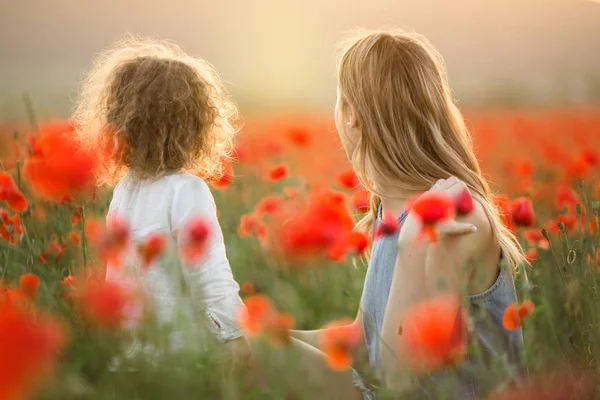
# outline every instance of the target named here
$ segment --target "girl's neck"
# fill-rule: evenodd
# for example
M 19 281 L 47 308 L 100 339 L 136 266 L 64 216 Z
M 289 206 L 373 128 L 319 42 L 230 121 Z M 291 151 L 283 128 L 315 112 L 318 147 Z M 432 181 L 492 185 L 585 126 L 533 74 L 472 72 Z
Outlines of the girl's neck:
M 384 194 L 381 197 L 382 211 L 386 213 L 390 213 L 394 215 L 400 215 L 406 210 L 406 206 L 409 200 L 415 197 L 415 196 L 421 192 L 413 191 L 399 190 L 391 191 L 385 190 L 379 192 Z

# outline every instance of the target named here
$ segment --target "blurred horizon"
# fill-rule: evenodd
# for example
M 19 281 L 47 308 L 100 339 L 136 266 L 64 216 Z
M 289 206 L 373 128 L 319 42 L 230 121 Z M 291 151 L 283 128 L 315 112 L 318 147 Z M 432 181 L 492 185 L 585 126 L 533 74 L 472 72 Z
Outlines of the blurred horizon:
M 511 0 L 482 2 L 478 0 L 464 0 L 459 3 L 437 0 L 375 0 L 368 2 L 306 0 L 300 3 L 259 0 L 251 2 L 228 0 L 214 3 L 185 0 L 170 2 L 164 0 L 83 2 L 72 0 L 57 0 L 50 2 L 25 0 L 18 2 L 4 2 L 0 26 L 0 51 L 2 62 L 0 81 L 0 118 L 24 118 L 22 95 L 27 92 L 41 118 L 49 116 L 64 117 L 69 115 L 83 71 L 91 64 L 93 55 L 127 32 L 173 40 L 191 54 L 204 58 L 213 64 L 227 83 L 229 92 L 240 105 L 242 114 L 295 112 L 305 110 L 328 112 L 333 106 L 335 95 L 335 46 L 348 30 L 359 28 L 401 27 L 423 33 L 438 49 L 445 58 L 452 86 L 462 105 L 472 107 L 503 105 L 576 105 L 596 103 L 600 100 L 600 53 L 597 48 L 600 37 L 600 3 L 586 0 Z

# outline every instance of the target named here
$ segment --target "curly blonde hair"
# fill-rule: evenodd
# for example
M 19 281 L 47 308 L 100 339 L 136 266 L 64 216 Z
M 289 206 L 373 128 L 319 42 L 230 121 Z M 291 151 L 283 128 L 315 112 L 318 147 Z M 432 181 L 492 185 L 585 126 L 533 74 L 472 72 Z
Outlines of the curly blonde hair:
M 102 159 L 99 180 L 103 183 L 115 183 L 127 170 L 139 179 L 150 179 L 185 170 L 209 179 L 219 176 L 223 171 L 223 160 L 229 157 L 233 147 L 233 137 L 236 131 L 233 124 L 237 117 L 237 107 L 226 95 L 219 77 L 211 65 L 203 60 L 189 56 L 178 46 L 170 42 L 128 35 L 97 55 L 82 84 L 73 119 L 76 124 L 78 137 L 84 146 L 96 149 Z

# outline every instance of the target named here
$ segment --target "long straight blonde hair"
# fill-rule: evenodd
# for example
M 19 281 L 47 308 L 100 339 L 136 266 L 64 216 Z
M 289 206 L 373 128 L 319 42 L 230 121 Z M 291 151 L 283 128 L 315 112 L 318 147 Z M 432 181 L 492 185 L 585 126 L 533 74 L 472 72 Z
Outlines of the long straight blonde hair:
M 358 228 L 365 231 L 371 231 L 377 215 L 381 195 L 373 186 L 368 171 L 384 181 L 385 185 L 413 191 L 421 191 L 433 185 L 438 179 L 455 176 L 466 183 L 474 197 L 483 207 L 488 217 L 495 240 L 499 243 L 505 259 L 510 266 L 515 268 L 524 261 L 522 249 L 512 232 L 502 223 L 499 211 L 494 204 L 492 191 L 482 174 L 472 147 L 472 141 L 461 114 L 453 101 L 442 58 L 432 45 L 422 35 L 403 31 L 370 31 L 356 33 L 344 43 L 338 62 L 338 83 L 344 113 L 350 104 L 354 109 L 360 134 L 351 158 L 360 180 L 372 192 L 370 212 L 358 223 Z

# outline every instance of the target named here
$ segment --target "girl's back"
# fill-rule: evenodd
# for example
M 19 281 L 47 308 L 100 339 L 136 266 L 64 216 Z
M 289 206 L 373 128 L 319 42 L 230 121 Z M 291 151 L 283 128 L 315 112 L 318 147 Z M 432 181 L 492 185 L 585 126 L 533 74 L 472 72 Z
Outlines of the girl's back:
M 219 176 L 232 148 L 232 139 L 235 132 L 232 122 L 237 112 L 235 105 L 225 95 L 217 74 L 206 61 L 188 55 L 173 43 L 128 36 L 97 56 L 82 85 L 75 115 L 77 131 L 82 143 L 97 152 L 102 162 L 100 180 L 111 184 L 118 181 L 110 207 L 108 218 L 121 217 L 130 225 L 134 241 L 140 242 L 157 232 L 168 238 L 170 250 L 162 263 L 144 269 L 138 261 L 135 249 L 131 249 L 121 267 L 109 265 L 106 277 L 135 285 L 144 291 L 160 322 L 177 324 L 177 330 L 186 330 L 176 318 L 178 313 L 188 314 L 187 321 L 198 322 L 207 316 L 208 324 L 223 342 L 243 336 L 235 323 L 242 304 L 238 294 L 239 287 L 232 277 L 212 195 L 206 183 L 196 176 L 208 178 Z M 199 217 L 207 225 L 209 232 L 207 247 L 202 259 L 193 265 L 186 265 L 177 257 L 183 226 Z M 130 321 L 141 316 L 141 310 L 132 310 Z
M 187 173 L 178 173 L 165 176 L 155 180 L 140 180 L 128 175 L 116 186 L 107 218 L 124 218 L 129 224 L 133 240 L 142 244 L 150 235 L 159 234 L 167 239 L 170 257 L 165 257 L 165 262 L 145 268 L 133 253 L 122 268 L 107 268 L 107 279 L 117 279 L 121 281 L 129 281 L 144 289 L 146 298 L 150 303 L 159 321 L 163 323 L 173 322 L 180 311 L 189 322 L 195 319 L 190 313 L 201 312 L 207 316 L 209 324 L 219 339 L 224 341 L 242 335 L 234 318 L 242 304 L 238 295 L 239 287 L 232 275 L 226 255 L 223 237 L 217 218 L 216 206 L 208 186 L 202 179 Z M 186 223 L 198 216 L 208 226 L 209 237 L 205 255 L 197 265 L 185 265 L 176 255 L 177 246 Z M 186 286 L 182 289 L 180 284 L 182 276 Z

